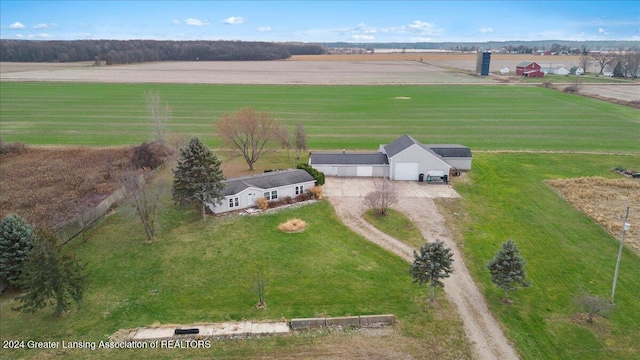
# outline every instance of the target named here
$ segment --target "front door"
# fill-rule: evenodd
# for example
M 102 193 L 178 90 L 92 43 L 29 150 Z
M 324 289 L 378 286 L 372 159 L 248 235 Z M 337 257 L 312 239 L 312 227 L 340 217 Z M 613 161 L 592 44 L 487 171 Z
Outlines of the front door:
M 247 203 L 248 207 L 252 207 L 255 206 L 256 196 L 256 194 L 252 192 L 247 194 Z

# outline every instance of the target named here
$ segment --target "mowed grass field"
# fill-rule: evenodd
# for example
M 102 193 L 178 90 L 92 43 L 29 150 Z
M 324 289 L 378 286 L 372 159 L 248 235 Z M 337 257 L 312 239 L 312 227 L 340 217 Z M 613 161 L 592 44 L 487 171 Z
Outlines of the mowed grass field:
M 372 150 L 406 132 L 424 143 L 463 143 L 476 151 L 473 170 L 455 186 L 464 199 L 439 202 L 440 211 L 448 214 L 470 270 L 522 358 L 636 359 L 639 355 L 640 321 L 640 257 L 628 250 L 624 250 L 614 312 L 606 319 L 597 317 L 595 326 L 584 324 L 572 299 L 583 289 L 608 298 L 618 243 L 599 226 L 569 205 L 542 181 L 547 179 L 586 176 L 617 176 L 609 171 L 616 166 L 640 169 L 640 110 L 541 88 L 501 86 L 335 86 L 288 86 L 1 83 L 0 128 L 3 140 L 42 144 L 118 145 L 150 140 L 151 130 L 142 95 L 145 90 L 159 91 L 174 113 L 171 132 L 202 137 L 210 146 L 222 146 L 214 131 L 215 120 L 223 113 L 246 105 L 269 111 L 292 128 L 297 121 L 306 125 L 310 149 L 351 149 Z M 196 220 L 197 214 L 178 211 L 169 207 L 163 211 L 159 242 L 144 246 L 137 222 L 119 211 L 94 228 L 90 242 L 71 247 L 90 264 L 92 284 L 86 305 L 58 321 L 47 313 L 24 315 L 8 311 L 13 304 L 3 295 L 1 338 L 100 340 L 119 328 L 148 325 L 156 321 L 181 323 L 210 320 L 389 312 L 399 315 L 402 336 L 391 341 L 409 347 L 414 358 L 469 357 L 469 345 L 461 339 L 460 319 L 444 317 L 451 309 L 440 292 L 443 307 L 434 312 L 422 312 L 425 293 L 407 279 L 407 264 L 357 237 L 340 224 L 325 203 L 294 211 L 296 216 L 310 223 L 310 232 L 293 234 L 292 241 L 272 229 L 290 216 L 285 213 L 256 218 L 228 219 L 203 223 Z M 299 337 L 260 339 L 255 342 L 220 342 L 213 351 L 193 351 L 192 357 L 283 357 L 295 352 L 311 357 L 355 357 L 326 351 L 344 338 L 320 337 L 311 339 Z M 511 307 L 500 303 L 501 292 L 491 284 L 485 266 L 506 239 L 514 238 L 525 258 L 532 287 L 514 293 Z M 255 310 L 249 263 L 264 261 L 268 256 L 273 276 L 267 289 L 268 312 Z M 150 358 L 171 357 L 168 352 L 81 353 L 77 352 L 12 352 L 11 357 L 117 356 Z M 494 150 L 513 150 L 626 153 L 630 155 L 525 153 L 490 153 Z M 434 354 L 417 351 L 426 340 L 434 344 L 441 340 L 447 345 Z M 622 213 L 627 205 L 640 212 L 640 204 L 619 203 Z M 387 358 L 404 352 L 390 346 Z M 194 274 L 176 271 L 195 264 Z M 381 337 L 379 343 L 389 343 L 389 338 Z M 329 252 L 316 262 L 314 256 Z
M 299 122 L 305 125 L 310 149 L 351 149 L 376 150 L 379 144 L 389 142 L 406 132 L 424 143 L 461 143 L 475 150 L 519 150 L 594 151 L 640 153 L 640 110 L 537 87 L 492 86 L 306 86 L 147 84 L 27 83 L 0 83 L 2 98 L 0 105 L 0 133 L 5 141 L 13 141 L 36 145 L 115 145 L 139 143 L 150 139 L 152 128 L 147 115 L 143 92 L 151 90 L 160 92 L 163 101 L 171 107 L 173 118 L 169 125 L 169 132 L 199 137 L 212 147 L 221 147 L 222 143 L 215 133 L 215 124 L 221 115 L 248 106 L 271 113 L 292 129 Z

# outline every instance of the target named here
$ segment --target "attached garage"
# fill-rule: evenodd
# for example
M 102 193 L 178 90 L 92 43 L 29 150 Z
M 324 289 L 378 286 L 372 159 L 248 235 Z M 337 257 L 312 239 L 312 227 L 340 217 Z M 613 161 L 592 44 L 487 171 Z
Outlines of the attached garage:
M 407 180 L 411 181 L 411 180 L 415 181 L 419 179 L 419 163 L 415 162 L 397 162 L 395 165 L 394 175 L 392 178 L 396 180 Z
M 453 144 L 442 144 L 428 145 L 422 144 L 408 135 L 403 135 L 390 144 L 381 145 L 378 152 L 359 153 L 335 152 L 313 152 L 308 163 L 314 168 L 328 176 L 351 177 L 388 177 L 393 180 L 419 181 L 421 173 L 425 177 L 443 177 L 449 173 L 451 168 L 455 167 L 460 170 L 471 170 L 471 152 L 469 148 L 461 145 Z

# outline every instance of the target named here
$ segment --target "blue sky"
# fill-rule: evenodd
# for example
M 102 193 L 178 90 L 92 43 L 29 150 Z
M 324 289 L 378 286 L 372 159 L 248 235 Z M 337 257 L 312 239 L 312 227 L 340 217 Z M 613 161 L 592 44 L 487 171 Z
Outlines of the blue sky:
M 640 0 L 620 1 L 386 1 L 128 1 L 18 1 L 0 0 L 0 39 L 64 40 L 91 39 L 221 40 L 266 41 L 339 42 L 420 42 L 538 40 L 640 40 Z

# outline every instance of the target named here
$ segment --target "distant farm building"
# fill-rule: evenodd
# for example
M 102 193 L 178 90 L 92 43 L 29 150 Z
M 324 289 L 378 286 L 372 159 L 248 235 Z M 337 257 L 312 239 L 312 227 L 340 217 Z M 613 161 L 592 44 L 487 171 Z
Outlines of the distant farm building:
M 510 73 L 510 68 L 506 66 L 502 68 L 499 71 L 500 74 L 505 75 L 506 75 Z
M 569 69 L 568 71 L 564 65 L 565 64 L 541 64 L 541 68 L 540 70 L 546 74 L 565 75 L 569 74 Z
M 583 75 L 584 73 L 584 72 L 583 68 L 575 66 L 573 66 L 569 71 L 570 74 L 573 75 Z
M 350 177 L 388 177 L 393 180 L 404 180 L 423 181 L 429 179 L 447 179 L 454 170 L 471 170 L 472 153 L 468 147 L 456 144 L 423 144 L 408 135 L 403 135 L 390 144 L 380 145 L 378 152 L 313 152 L 308 163 L 314 168 L 329 176 Z
M 484 76 L 488 76 L 489 72 L 491 55 L 491 53 L 492 52 L 488 51 L 481 50 L 477 52 L 476 73 L 478 75 Z
M 544 73 L 541 69 L 541 66 L 535 62 L 523 61 L 517 65 L 516 70 L 516 75 L 527 77 L 544 77 Z

